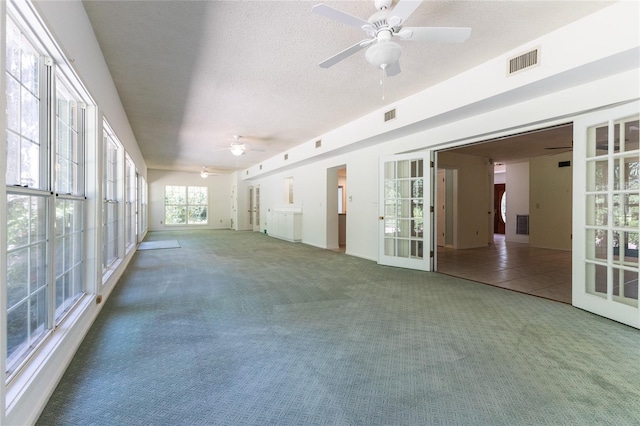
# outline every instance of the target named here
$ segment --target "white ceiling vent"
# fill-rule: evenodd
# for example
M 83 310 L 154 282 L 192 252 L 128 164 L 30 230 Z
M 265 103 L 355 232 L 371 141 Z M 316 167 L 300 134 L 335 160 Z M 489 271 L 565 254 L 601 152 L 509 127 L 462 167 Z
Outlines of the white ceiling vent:
M 384 117 L 384 121 L 386 122 L 391 120 L 395 118 L 396 116 L 396 109 L 392 109 L 392 110 L 385 112 Z
M 538 65 L 540 60 L 540 48 L 536 48 L 527 52 L 508 59 L 507 64 L 507 75 L 511 75 Z

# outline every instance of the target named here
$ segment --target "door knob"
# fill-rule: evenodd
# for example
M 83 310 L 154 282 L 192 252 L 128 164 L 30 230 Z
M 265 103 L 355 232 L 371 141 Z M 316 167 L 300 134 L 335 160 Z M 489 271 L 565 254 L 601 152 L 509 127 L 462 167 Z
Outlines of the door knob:
M 384 220 L 384 216 L 379 216 L 379 220 Z

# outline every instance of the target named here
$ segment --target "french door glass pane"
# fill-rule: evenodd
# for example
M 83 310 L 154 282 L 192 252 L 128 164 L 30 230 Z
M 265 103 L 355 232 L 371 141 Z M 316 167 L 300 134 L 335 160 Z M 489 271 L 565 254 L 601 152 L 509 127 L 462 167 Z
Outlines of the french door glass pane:
M 396 256 L 395 243 L 395 239 L 391 238 L 385 238 L 384 241 L 384 245 L 385 249 L 384 251 L 385 255 L 390 256 Z
M 398 239 L 396 240 L 397 248 L 397 256 L 400 257 L 406 258 L 410 257 L 410 241 L 408 240 Z
M 640 197 L 636 194 L 614 194 L 613 197 L 613 210 L 612 208 L 613 222 L 613 226 L 637 227 L 639 223 L 638 198 Z
M 608 232 L 604 229 L 587 229 L 587 237 L 586 258 L 592 260 L 606 260 L 607 256 Z
M 638 307 L 638 271 L 633 271 L 615 268 L 613 268 L 613 296 L 617 296 L 616 300 L 634 307 Z
M 598 195 L 589 195 L 586 197 L 587 201 L 586 216 L 586 224 L 592 226 L 606 226 L 608 222 L 608 215 L 607 194 L 600 194 Z
M 622 157 L 615 159 L 614 172 L 614 190 L 636 190 L 640 188 L 639 182 L 639 159 L 637 154 L 635 155 Z
M 405 160 L 401 161 L 398 161 L 397 164 L 396 171 L 396 175 L 395 177 L 400 179 L 404 178 L 408 178 L 411 177 L 411 161 L 409 160 Z
M 587 191 L 606 191 L 608 184 L 608 159 L 602 160 L 593 160 L 587 161 Z
M 634 120 L 624 121 L 624 152 L 632 151 L 640 150 L 640 120 Z
M 613 260 L 617 263 L 622 263 L 628 266 L 638 266 L 638 240 L 639 232 L 625 232 L 613 231 L 613 237 L 614 241 L 613 245 L 614 249 L 614 255 Z
M 588 293 L 603 298 L 607 299 L 607 267 L 603 265 L 586 263 L 586 289 Z
M 592 127 L 588 129 L 587 146 L 587 158 L 604 155 L 608 154 L 608 128 L 609 128 L 607 123 L 603 123 L 603 124 Z
M 614 153 L 634 151 L 638 149 L 638 120 L 633 121 L 633 120 L 628 121 L 625 119 L 615 123 L 614 128 Z

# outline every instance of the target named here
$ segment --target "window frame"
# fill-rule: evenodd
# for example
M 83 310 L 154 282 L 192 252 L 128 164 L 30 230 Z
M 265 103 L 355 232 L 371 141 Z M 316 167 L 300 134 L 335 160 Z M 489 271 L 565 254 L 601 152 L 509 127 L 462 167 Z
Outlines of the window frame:
M 103 286 L 112 272 L 118 265 L 122 258 L 120 246 L 121 238 L 121 224 L 122 220 L 121 205 L 120 171 L 122 167 L 121 160 L 123 147 L 116 135 L 105 119 L 103 122 L 102 146 L 103 158 L 102 195 L 102 241 L 101 250 Z
M 38 145 L 37 164 L 32 172 L 29 182 L 23 182 L 24 171 L 19 167 L 20 182 L 13 182 L 4 177 L 6 188 L 4 201 L 8 216 L 13 212 L 7 202 L 24 197 L 32 204 L 36 199 L 42 204 L 41 223 L 44 240 L 34 243 L 30 242 L 24 247 L 10 247 L 10 240 L 3 241 L 8 257 L 24 249 L 29 253 L 41 247 L 40 254 L 34 257 L 30 255 L 27 264 L 26 282 L 14 281 L 19 286 L 24 285 L 27 293 L 19 302 L 40 304 L 37 327 L 32 326 L 28 307 L 25 319 L 27 326 L 25 339 L 10 347 L 9 343 L 4 347 L 5 373 L 6 384 L 12 382 L 56 328 L 65 320 L 88 292 L 86 256 L 86 170 L 84 166 L 87 140 L 86 117 L 85 107 L 87 103 L 94 104 L 84 86 L 69 66 L 61 52 L 44 27 L 30 25 L 26 16 L 36 15 L 29 3 L 7 2 L 5 34 L 14 30 L 19 34 L 22 53 L 25 43 L 38 58 L 33 63 L 32 72 L 37 78 L 38 89 L 37 124 Z M 74 188 L 61 195 L 58 177 L 59 153 L 61 149 L 58 131 L 63 126 L 59 122 L 59 103 L 61 91 L 67 95 L 66 99 L 75 104 L 76 112 L 72 154 L 75 158 L 74 169 Z M 60 239 L 57 234 L 57 206 L 75 204 L 78 215 L 73 222 L 73 233 L 63 232 Z M 71 272 L 75 280 L 68 298 L 57 299 L 60 287 L 58 280 Z M 21 94 L 17 103 L 7 103 L 8 115 L 12 108 L 18 108 L 18 118 L 22 126 L 23 103 Z M 32 284 L 32 262 L 37 262 L 42 277 L 36 277 L 37 285 L 34 291 Z M 15 305 L 2 304 L 5 319 L 19 308 Z M 19 142 L 24 138 L 22 127 L 16 131 L 7 127 L 5 135 L 16 134 Z M 60 258 L 73 259 L 69 268 L 60 265 Z M 10 64 L 8 60 L 4 72 L 8 79 L 15 79 L 9 70 Z M 76 244 L 65 245 L 62 240 L 72 238 Z M 7 156 L 3 157 L 8 163 L 11 148 L 7 146 Z M 27 240 L 31 239 L 31 226 L 27 231 Z M 6 58 L 9 53 L 8 45 L 4 52 Z M 7 287 L 12 285 L 7 274 Z M 9 326 L 7 322 L 5 331 L 9 334 Z M 50 55 L 57 57 L 59 62 L 54 61 Z
M 207 226 L 209 223 L 209 187 L 205 186 L 187 185 L 164 185 L 164 218 L 163 218 L 165 226 Z M 184 223 L 174 223 L 168 221 L 167 208 L 168 206 L 175 207 L 184 208 Z M 168 203 L 168 188 L 184 188 L 184 203 Z M 189 219 L 190 215 L 190 207 L 203 207 L 206 215 L 206 219 L 204 222 L 196 223 L 190 223 Z M 195 189 L 195 188 L 202 189 L 205 195 L 205 203 L 190 203 L 190 188 Z

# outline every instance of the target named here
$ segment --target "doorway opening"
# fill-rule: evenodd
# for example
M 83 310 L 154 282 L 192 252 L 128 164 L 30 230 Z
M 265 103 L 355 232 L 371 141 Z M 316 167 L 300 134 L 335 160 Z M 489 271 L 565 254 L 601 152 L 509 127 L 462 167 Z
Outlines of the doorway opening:
M 567 303 L 572 303 L 571 287 L 572 197 L 573 124 L 566 124 L 445 150 L 438 151 L 437 207 L 443 209 L 442 216 L 451 218 L 452 226 L 438 218 L 438 245 L 436 267 L 438 272 Z M 456 170 L 456 179 L 446 180 L 446 173 Z M 453 197 L 455 202 L 445 203 L 440 201 L 440 197 Z
M 341 165 L 327 170 L 327 233 L 326 244 L 327 248 L 342 253 L 346 253 L 347 243 L 347 210 L 348 200 L 347 177 L 347 169 L 346 165 Z

